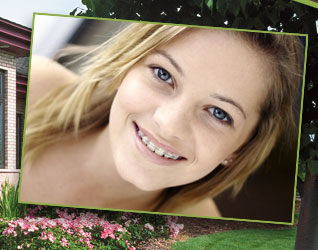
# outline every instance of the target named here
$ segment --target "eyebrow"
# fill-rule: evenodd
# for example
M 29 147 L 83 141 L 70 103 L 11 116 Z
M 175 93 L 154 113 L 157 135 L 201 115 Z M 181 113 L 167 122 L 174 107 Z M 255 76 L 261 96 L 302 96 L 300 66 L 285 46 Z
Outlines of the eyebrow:
M 210 94 L 210 97 L 217 99 L 221 101 L 226 102 L 231 104 L 240 110 L 246 120 L 246 112 L 245 114 L 244 110 L 240 104 L 236 102 L 232 99 L 227 97 L 222 96 L 218 94 Z
M 170 62 L 176 69 L 181 75 L 184 75 L 183 71 L 181 67 L 179 65 L 166 51 L 160 50 L 156 50 L 155 53 L 157 53 L 163 56 L 170 61 Z

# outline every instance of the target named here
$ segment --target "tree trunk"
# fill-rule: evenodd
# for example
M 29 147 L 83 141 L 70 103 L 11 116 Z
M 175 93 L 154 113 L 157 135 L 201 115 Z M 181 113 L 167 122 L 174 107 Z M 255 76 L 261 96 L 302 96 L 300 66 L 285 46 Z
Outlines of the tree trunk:
M 297 229 L 297 233 L 295 246 L 295 250 L 318 250 L 318 174 L 311 174 L 307 166 L 306 171 L 306 176 L 304 186 L 304 192 L 303 197 L 301 203 L 301 207 L 299 220 Z
M 301 199 L 303 199 L 304 189 L 304 183 L 298 175 L 297 177 L 297 190 L 299 194 Z

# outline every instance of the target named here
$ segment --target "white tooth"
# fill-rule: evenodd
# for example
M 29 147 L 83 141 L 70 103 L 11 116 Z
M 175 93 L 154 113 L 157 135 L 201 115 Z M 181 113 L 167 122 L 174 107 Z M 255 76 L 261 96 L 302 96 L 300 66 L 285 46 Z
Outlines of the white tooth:
M 172 154 L 171 153 L 171 158 L 175 160 L 178 159 L 179 156 Z
M 151 151 L 155 151 L 156 146 L 150 141 L 147 145 L 147 146 Z
M 139 130 L 138 129 L 138 134 L 141 138 L 143 135 L 143 133 Z
M 143 136 L 142 139 L 142 141 L 146 144 L 147 144 L 151 141 L 150 140 L 147 136 Z
M 143 134 L 139 129 L 138 134 L 141 138 L 143 142 L 149 149 L 155 153 L 160 156 L 164 156 L 165 158 L 177 160 L 179 157 L 179 156 L 172 153 L 166 152 L 165 151 L 165 150 L 156 146 L 148 137 L 143 135 Z
M 178 156 L 168 152 L 166 153 L 165 153 L 164 157 L 171 159 L 172 159 L 176 160 L 178 157 Z
M 178 160 L 179 156 L 172 153 L 166 152 L 168 153 L 165 153 L 164 157 L 176 160 L 177 158 Z
M 167 151 L 164 155 L 164 157 L 169 158 L 171 158 L 171 154 L 168 152 Z
M 165 151 L 164 150 L 160 148 L 156 148 L 155 151 L 156 154 L 160 156 L 164 155 L 165 153 Z

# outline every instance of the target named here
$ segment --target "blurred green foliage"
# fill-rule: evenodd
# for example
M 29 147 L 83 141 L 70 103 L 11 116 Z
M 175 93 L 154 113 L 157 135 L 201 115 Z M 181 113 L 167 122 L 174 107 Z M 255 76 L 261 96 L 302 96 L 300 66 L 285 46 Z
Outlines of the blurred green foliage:
M 26 215 L 27 211 L 27 205 L 18 203 L 18 191 L 16 187 L 12 185 L 11 186 L 7 180 L 5 182 L 1 184 L 0 209 L 0 218 L 5 218 L 9 219 L 18 218 L 22 218 Z

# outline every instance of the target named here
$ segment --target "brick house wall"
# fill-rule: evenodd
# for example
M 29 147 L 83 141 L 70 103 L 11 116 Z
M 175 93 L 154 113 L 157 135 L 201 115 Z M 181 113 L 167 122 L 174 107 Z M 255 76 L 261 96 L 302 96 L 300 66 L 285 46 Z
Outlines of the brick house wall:
M 1 164 L 0 169 L 0 184 L 4 182 L 7 179 L 12 184 L 16 185 L 19 179 L 20 170 L 19 168 L 20 164 L 16 161 L 19 159 L 19 155 L 17 151 L 21 151 L 22 142 L 21 141 L 22 135 L 25 105 L 27 81 L 27 73 L 21 73 L 17 71 L 17 59 L 29 57 L 31 36 L 31 29 L 2 18 L 0 18 L 0 70 L 4 76 L 3 80 L 4 102 L 4 122 L 2 123 L 4 128 L 4 164 Z M 20 134 L 19 143 L 17 143 L 17 126 L 18 116 L 20 120 L 19 124 L 20 128 Z
M 0 69 L 4 74 L 5 106 L 5 121 L 4 125 L 5 131 L 5 146 L 4 144 L 5 152 L 5 170 L 0 171 L 8 174 L 0 174 L 0 183 L 2 183 L 5 178 L 9 178 L 9 181 L 14 184 L 17 182 L 18 178 L 19 172 L 16 168 L 16 56 L 12 53 L 6 52 L 0 49 Z

